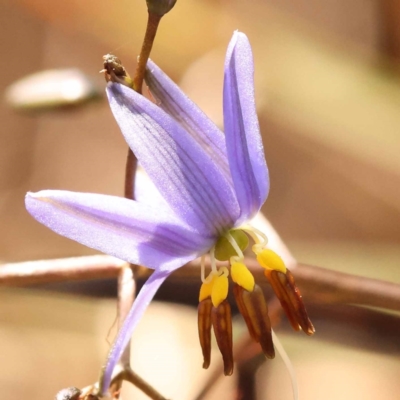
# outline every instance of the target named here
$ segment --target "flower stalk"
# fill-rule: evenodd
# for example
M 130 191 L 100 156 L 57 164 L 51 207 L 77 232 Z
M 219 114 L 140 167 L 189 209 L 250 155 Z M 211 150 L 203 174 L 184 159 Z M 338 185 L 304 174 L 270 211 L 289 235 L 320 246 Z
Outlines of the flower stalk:
M 160 22 L 163 15 L 156 14 L 149 11 L 148 14 L 148 18 L 146 30 L 141 50 L 133 80 L 133 88 L 137 93 L 142 93 L 142 87 L 144 79 L 147 62 L 149 58 L 153 45 L 158 28 Z
M 157 5 L 159 6 L 160 2 L 155 3 L 157 7 L 154 7 L 154 1 L 147 1 L 148 9 L 148 17 L 146 30 L 134 77 L 131 79 L 121 62 L 118 58 L 112 55 L 107 55 L 103 57 L 104 61 L 104 69 L 106 81 L 109 81 L 122 84 L 141 94 L 146 67 L 154 42 L 160 21 L 165 12 L 158 12 Z M 129 381 L 153 399 L 157 400 L 165 399 L 131 369 L 130 364 L 130 340 L 125 347 L 113 373 L 112 381 L 109 385 L 113 393 L 120 391 L 123 379 Z M 118 320 L 118 330 L 120 329 L 134 301 L 136 285 L 132 270 L 137 269 L 135 265 L 131 264 L 122 270 L 119 277 Z M 128 151 L 125 172 L 124 197 L 134 201 L 135 179 L 137 164 L 137 159 L 133 151 L 129 147 Z M 100 375 L 99 384 L 99 393 L 101 396 L 107 385 L 104 381 L 106 378 L 107 369 L 103 368 Z M 176 1 L 174 1 L 170 8 L 172 8 Z

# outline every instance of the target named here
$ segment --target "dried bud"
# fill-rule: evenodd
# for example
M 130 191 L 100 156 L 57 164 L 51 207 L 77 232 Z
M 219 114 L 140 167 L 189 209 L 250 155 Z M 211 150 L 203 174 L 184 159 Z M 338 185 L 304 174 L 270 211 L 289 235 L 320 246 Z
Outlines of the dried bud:
M 199 337 L 203 355 L 203 368 L 206 369 L 209 367 L 211 359 L 211 318 L 212 302 L 210 297 L 209 297 L 199 302 L 198 308 L 198 327 Z
M 228 376 L 232 375 L 234 363 L 233 362 L 233 354 L 232 331 L 232 326 L 231 311 L 229 303 L 225 300 L 219 304 L 218 307 L 213 307 L 211 315 L 214 332 L 217 342 L 218 346 L 223 358 L 224 366 L 224 374 Z
M 256 342 L 260 344 L 266 357 L 271 359 L 275 357 L 275 353 L 272 338 L 271 329 L 271 325 L 268 314 L 268 307 L 261 288 L 257 285 L 255 285 L 253 291 L 249 291 L 236 284 L 234 287 L 234 294 L 239 310 L 245 321 L 251 336 Z
M 131 88 L 133 87 L 133 82 L 126 70 L 122 64 L 119 58 L 111 54 L 106 54 L 108 55 L 103 56 L 103 63 L 104 69 L 99 72 L 105 72 L 105 78 L 107 82 L 111 81 L 112 82 L 116 82 L 122 84 Z
M 287 269 L 285 273 L 275 270 L 265 270 L 265 275 L 268 279 L 286 314 L 293 328 L 297 331 L 301 329 L 308 335 L 312 335 L 315 331 L 314 327 L 309 318 L 303 302 L 301 294 L 295 283 L 294 278 L 290 271 Z
M 54 399 L 55 400 L 78 400 L 81 394 L 81 390 L 75 387 L 71 387 L 60 390 L 58 393 L 57 393 Z
M 169 12 L 174 6 L 176 2 L 176 0 L 146 0 L 148 11 L 150 14 L 154 14 L 160 16 L 160 17 Z

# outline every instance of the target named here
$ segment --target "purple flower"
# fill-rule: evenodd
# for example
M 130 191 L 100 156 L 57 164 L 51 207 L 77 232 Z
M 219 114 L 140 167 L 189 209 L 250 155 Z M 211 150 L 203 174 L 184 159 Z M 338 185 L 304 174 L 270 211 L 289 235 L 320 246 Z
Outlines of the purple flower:
M 230 261 L 232 278 L 235 283 L 235 295 L 240 309 L 254 339 L 260 343 L 265 353 L 274 357 L 269 324 L 258 326 L 267 312 L 251 274 L 244 264 L 243 252 L 249 237 L 254 241 L 253 249 L 261 266 L 286 276 L 287 270 L 281 259 L 266 247 L 265 235 L 245 224 L 260 210 L 267 197 L 269 189 L 269 179 L 254 101 L 253 64 L 251 48 L 247 38 L 243 33 L 235 32 L 226 52 L 223 100 L 225 136 L 198 108 L 154 63 L 149 62 L 146 80 L 153 95 L 159 104 L 155 104 L 125 86 L 115 83 L 108 83 L 107 92 L 112 111 L 127 142 L 157 190 L 153 190 L 151 202 L 138 197 L 138 201 L 105 195 L 62 191 L 44 191 L 26 194 L 26 208 L 37 220 L 56 232 L 90 247 L 130 262 L 152 268 L 154 272 L 141 289 L 110 353 L 106 368 L 103 391 L 107 389 L 112 372 L 142 315 L 163 281 L 175 270 L 195 258 L 210 253 L 212 270 L 206 279 L 203 268 L 199 312 L 199 333 L 204 356 L 204 368 L 209 367 L 210 331 L 212 324 L 225 362 L 225 374 L 232 374 L 231 333 L 223 329 L 223 317 L 230 325 L 230 309 L 227 317 L 228 268 L 216 266 L 215 259 Z M 249 306 L 262 304 L 262 314 L 253 319 Z M 299 322 L 298 329 L 311 329 Z M 137 191 L 142 192 L 139 180 Z

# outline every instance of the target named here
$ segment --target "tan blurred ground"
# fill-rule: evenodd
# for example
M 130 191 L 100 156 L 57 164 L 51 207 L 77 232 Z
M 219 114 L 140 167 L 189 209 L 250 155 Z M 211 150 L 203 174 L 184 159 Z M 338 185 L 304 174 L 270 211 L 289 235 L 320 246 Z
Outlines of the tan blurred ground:
M 221 121 L 222 66 L 225 49 L 233 30 L 239 29 L 247 33 L 253 46 L 256 69 L 256 94 L 267 159 L 271 174 L 271 194 L 265 206 L 266 215 L 301 260 L 399 282 L 400 204 L 400 88 L 398 70 L 400 47 L 400 7 L 395 0 L 323 0 L 301 1 L 178 0 L 176 8 L 163 20 L 152 58 L 176 80 L 217 122 Z M 14 113 L 3 103 L 0 107 L 0 260 L 9 261 L 91 254 L 91 250 L 56 235 L 34 221 L 24 210 L 23 197 L 26 191 L 53 188 L 116 194 L 122 193 L 126 146 L 104 100 L 74 110 L 28 115 Z M 133 71 L 145 23 L 145 5 L 141 0 L 97 1 L 3 0 L 0 16 L 3 55 L 0 80 L 1 90 L 20 77 L 47 68 L 79 67 L 101 87 L 104 80 L 100 74 L 103 53 L 113 52 L 120 56 L 128 69 Z M 7 392 L 6 399 L 48 399 L 59 385 L 83 385 L 95 379 L 105 350 L 104 338 L 113 317 L 96 317 L 104 312 L 98 301 L 49 298 L 59 313 L 44 312 L 42 307 L 49 299 L 3 292 L 1 344 L 8 351 L 3 353 L 1 381 Z M 387 356 L 326 346 L 315 339 L 293 343 L 288 337 L 304 390 L 304 400 L 322 399 L 323 393 L 314 387 L 328 387 L 323 399 L 397 399 L 399 366 L 398 354 Z M 77 330 L 72 329 L 68 338 L 61 333 L 70 330 L 59 322 L 61 312 L 78 318 Z M 259 399 L 290 399 L 290 394 L 278 394 L 263 386 Z M 37 389 L 37 365 L 43 365 L 39 376 L 49 375 L 45 395 Z M 289 385 L 284 371 L 275 368 L 270 374 L 284 385 Z M 190 309 L 180 323 L 195 327 L 195 317 Z M 159 354 L 161 366 L 166 370 L 165 355 Z M 112 304 L 105 304 L 107 315 L 112 315 Z M 155 328 L 162 331 L 154 310 Z M 333 380 L 340 389 L 329 390 Z M 312 355 L 300 353 L 304 345 Z M 192 367 L 193 376 L 204 373 Z M 187 392 L 172 398 L 188 398 Z

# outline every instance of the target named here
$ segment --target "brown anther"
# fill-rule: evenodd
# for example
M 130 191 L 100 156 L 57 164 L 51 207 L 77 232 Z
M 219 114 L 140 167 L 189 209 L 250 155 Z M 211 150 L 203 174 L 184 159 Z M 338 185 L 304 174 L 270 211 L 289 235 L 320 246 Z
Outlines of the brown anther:
M 236 284 L 234 284 L 233 291 L 238 309 L 240 313 L 243 317 L 247 326 L 249 333 L 253 340 L 257 342 L 258 344 L 258 337 L 253 327 L 253 325 L 250 317 L 246 309 L 243 299 L 242 294 L 245 289 L 243 289 L 240 285 Z
M 252 292 L 250 292 L 240 286 L 240 285 L 234 284 L 234 294 L 239 310 L 245 321 L 251 336 L 256 342 L 260 344 L 266 357 L 271 359 L 275 357 L 275 353 L 272 338 L 270 320 L 268 314 L 268 308 L 262 289 L 256 284 Z
M 269 281 L 285 312 L 292 326 L 296 331 L 303 330 L 308 335 L 313 335 L 315 331 L 314 327 L 309 318 L 299 290 L 295 283 L 294 278 L 290 271 L 287 269 L 286 274 L 275 270 L 265 270 L 265 275 Z
M 211 298 L 206 298 L 199 303 L 198 308 L 198 327 L 199 337 L 203 355 L 203 368 L 206 369 L 209 367 L 211 359 L 211 324 L 212 326 L 211 318 L 211 314 L 213 306 L 212 303 Z
M 228 376 L 232 375 L 234 363 L 233 362 L 233 353 L 232 332 L 232 328 L 231 309 L 229 303 L 225 300 L 219 304 L 218 307 L 213 307 L 211 315 L 212 323 L 214 331 L 218 346 L 223 358 L 224 366 L 224 375 Z

